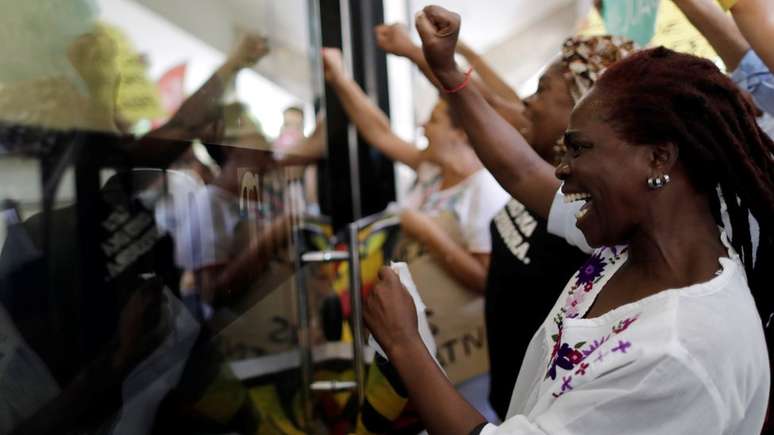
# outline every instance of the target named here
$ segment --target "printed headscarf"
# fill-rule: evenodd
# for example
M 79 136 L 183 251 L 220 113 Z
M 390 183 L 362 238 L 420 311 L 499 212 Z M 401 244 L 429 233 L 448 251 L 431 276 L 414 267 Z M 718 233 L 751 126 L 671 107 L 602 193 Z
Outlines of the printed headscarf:
M 566 39 L 562 47 L 561 60 L 567 67 L 568 71 L 565 76 L 568 81 L 572 98 L 576 104 L 580 99 L 591 87 L 601 75 L 607 67 L 631 54 L 637 50 L 637 46 L 633 41 L 621 36 L 602 35 L 598 36 L 576 36 Z
M 567 67 L 565 75 L 574 104 L 578 103 L 582 96 L 586 94 L 596 81 L 609 66 L 633 53 L 637 50 L 637 45 L 633 41 L 621 36 L 601 35 L 597 36 L 576 36 L 566 39 L 562 46 L 560 61 Z M 554 163 L 558 163 L 566 152 L 566 148 L 563 142 L 563 137 L 560 137 L 554 146 Z

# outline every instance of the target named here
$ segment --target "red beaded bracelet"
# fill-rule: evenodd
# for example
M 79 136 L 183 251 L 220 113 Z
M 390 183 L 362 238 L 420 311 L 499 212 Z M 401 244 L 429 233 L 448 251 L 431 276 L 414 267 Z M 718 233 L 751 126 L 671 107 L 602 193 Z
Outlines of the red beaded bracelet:
M 451 89 L 447 89 L 445 88 L 443 89 L 444 93 L 449 94 L 455 93 L 465 88 L 469 83 L 472 75 L 473 67 L 469 67 L 465 74 L 465 79 L 458 85 Z

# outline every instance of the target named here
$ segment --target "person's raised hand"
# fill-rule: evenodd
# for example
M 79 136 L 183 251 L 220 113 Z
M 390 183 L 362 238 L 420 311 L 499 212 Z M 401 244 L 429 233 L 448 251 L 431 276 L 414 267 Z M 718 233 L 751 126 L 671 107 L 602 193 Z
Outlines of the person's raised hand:
M 239 68 L 246 68 L 251 67 L 257 63 L 262 58 L 268 54 L 270 50 L 267 38 L 253 34 L 247 34 L 241 38 L 239 42 L 229 56 L 229 61 Z
M 342 53 L 339 48 L 334 48 L 326 47 L 322 49 L 322 60 L 325 80 L 330 82 L 347 76 L 346 75 Z
M 456 72 L 457 68 L 454 58 L 461 22 L 459 14 L 447 10 L 439 6 L 430 5 L 426 7 L 416 15 L 415 21 L 418 32 L 422 41 L 422 48 L 426 61 L 435 74 L 440 77 L 445 73 Z
M 378 271 L 378 281 L 364 300 L 364 322 L 377 341 L 389 356 L 396 349 L 421 340 L 418 330 L 418 323 L 416 309 L 412 297 L 400 281 L 399 277 L 390 267 L 384 266 Z
M 385 24 L 377 25 L 374 29 L 377 43 L 385 52 L 404 57 L 409 57 L 417 47 L 412 41 L 407 28 L 403 24 L 395 23 L 390 25 Z

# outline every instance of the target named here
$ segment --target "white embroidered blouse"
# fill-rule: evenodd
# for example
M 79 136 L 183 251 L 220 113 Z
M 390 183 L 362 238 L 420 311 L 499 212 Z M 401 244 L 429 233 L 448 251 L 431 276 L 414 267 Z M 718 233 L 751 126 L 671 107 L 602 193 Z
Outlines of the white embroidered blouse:
M 512 397 L 506 421 L 499 426 L 487 424 L 480 434 L 664 434 L 759 434 L 763 424 L 769 394 L 770 370 L 761 322 L 748 286 L 743 266 L 722 235 L 729 250 L 729 257 L 718 258 L 722 271 L 709 281 L 683 288 L 666 290 L 590 319 L 583 318 L 598 293 L 627 259 L 626 246 L 598 248 L 568 283 L 556 304 L 530 343 Z M 579 246 L 587 246 L 581 232 L 575 227 L 575 214 L 581 203 L 564 204 L 562 192 L 557 192 L 549 217 L 549 231 Z

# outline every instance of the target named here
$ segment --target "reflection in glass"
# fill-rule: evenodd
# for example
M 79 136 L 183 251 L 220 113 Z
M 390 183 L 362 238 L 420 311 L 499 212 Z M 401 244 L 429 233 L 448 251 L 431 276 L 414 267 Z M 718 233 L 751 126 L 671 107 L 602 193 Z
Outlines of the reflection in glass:
M 325 155 L 324 123 L 315 108 L 321 93 L 312 2 L 301 0 L 280 3 L 258 0 L 135 0 L 1 1 L 3 45 L 0 49 L 0 295 L 0 434 L 280 433 L 305 430 L 310 424 L 298 401 L 304 398 L 299 369 L 299 331 L 310 324 L 313 344 L 327 341 L 317 313 L 318 301 L 336 299 L 330 267 L 299 265 L 301 251 L 329 249 L 332 235 L 324 217 L 315 216 L 315 175 L 307 165 Z M 299 319 L 299 294 L 308 291 L 311 319 Z M 340 308 L 333 325 L 342 328 Z M 339 341 L 342 334 L 326 334 Z

